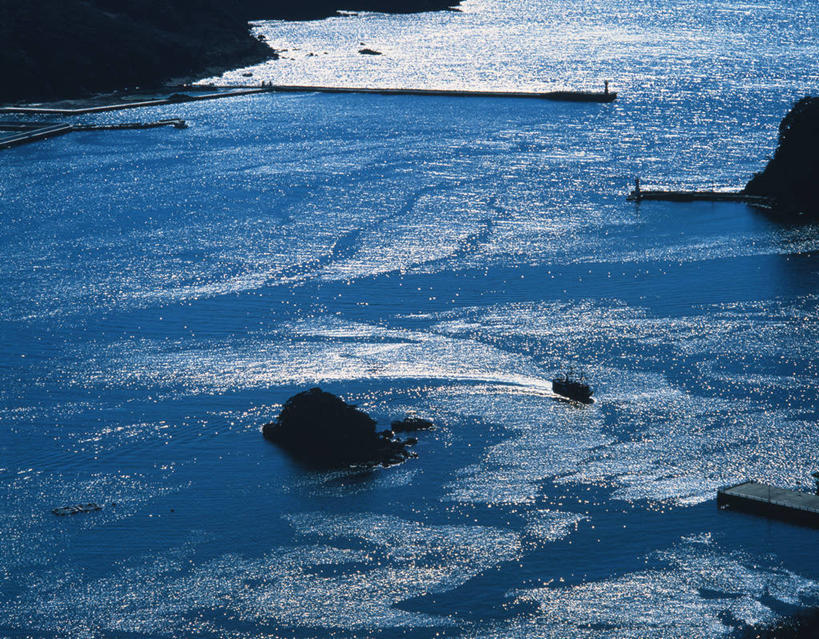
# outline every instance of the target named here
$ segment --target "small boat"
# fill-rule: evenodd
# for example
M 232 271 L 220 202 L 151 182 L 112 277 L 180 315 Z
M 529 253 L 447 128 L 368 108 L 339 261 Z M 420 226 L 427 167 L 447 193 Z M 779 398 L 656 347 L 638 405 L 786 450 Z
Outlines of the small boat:
M 552 380 L 553 390 L 556 393 L 580 402 L 589 403 L 593 401 L 591 397 L 593 392 L 590 386 L 586 383 L 583 374 L 578 378 L 574 377 L 571 369 L 562 376 L 559 375 Z

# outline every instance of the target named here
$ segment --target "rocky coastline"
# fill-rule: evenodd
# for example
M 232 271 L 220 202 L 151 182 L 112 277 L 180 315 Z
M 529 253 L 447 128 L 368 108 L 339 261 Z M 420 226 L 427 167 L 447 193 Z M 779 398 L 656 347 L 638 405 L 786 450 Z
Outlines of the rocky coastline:
M 280 0 L 240 0 L 230 3 L 213 0 L 44 0 L 36 2 L 0 0 L 0 66 L 6 75 L 0 87 L 0 103 L 85 97 L 93 93 L 141 88 L 153 89 L 174 78 L 217 74 L 223 71 L 277 57 L 274 49 L 250 35 L 248 21 L 260 19 L 312 20 L 336 15 L 340 10 L 359 10 L 404 13 L 452 8 L 460 0 L 307 0 L 302 3 L 286 3 Z
M 819 216 L 819 143 L 819 97 L 805 97 L 797 101 L 780 123 L 777 149 L 764 170 L 753 176 L 746 186 L 743 192 L 750 195 L 768 197 L 775 203 L 777 210 L 788 215 L 806 215 L 812 218 Z

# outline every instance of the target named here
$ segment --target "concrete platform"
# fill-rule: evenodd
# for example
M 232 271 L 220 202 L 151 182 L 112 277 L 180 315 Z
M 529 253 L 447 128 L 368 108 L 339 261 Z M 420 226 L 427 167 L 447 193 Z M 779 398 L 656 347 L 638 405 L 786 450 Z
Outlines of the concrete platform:
M 747 481 L 739 484 L 718 489 L 717 502 L 719 508 L 737 510 L 771 517 L 803 525 L 819 527 L 819 496 L 811 493 L 781 488 L 753 481 Z

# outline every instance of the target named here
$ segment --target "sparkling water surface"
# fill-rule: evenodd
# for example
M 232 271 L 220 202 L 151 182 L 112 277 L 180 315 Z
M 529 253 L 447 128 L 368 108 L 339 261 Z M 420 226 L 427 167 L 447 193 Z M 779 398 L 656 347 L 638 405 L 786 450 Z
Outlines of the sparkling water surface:
M 749 478 L 810 491 L 817 460 L 819 225 L 787 223 L 741 204 L 625 202 L 635 174 L 647 185 L 739 188 L 773 153 L 778 122 L 795 99 L 817 90 L 819 18 L 812 1 L 599 3 L 466 1 L 462 11 L 400 16 L 359 14 L 306 23 L 265 22 L 254 25 L 284 59 L 229 73 L 217 82 L 528 89 L 599 89 L 606 78 L 621 97 L 609 105 L 501 99 L 315 94 L 263 95 L 87 116 L 82 121 L 120 122 L 184 116 L 190 129 L 82 132 L 5 152 L 0 157 L 0 372 L 0 637 L 719 637 L 819 602 L 819 562 L 814 531 L 715 508 L 716 487 Z M 320 471 L 301 466 L 261 437 L 260 428 L 294 392 L 318 385 L 359 405 L 385 425 L 410 412 L 434 419 L 437 429 L 419 434 L 418 458 L 389 469 Z M 584 368 L 595 384 L 597 403 L 579 407 L 552 394 L 551 376 L 569 364 Z M 104 505 L 100 512 L 56 518 L 52 507 L 91 501 Z M 359 56 L 360 42 L 384 55 Z

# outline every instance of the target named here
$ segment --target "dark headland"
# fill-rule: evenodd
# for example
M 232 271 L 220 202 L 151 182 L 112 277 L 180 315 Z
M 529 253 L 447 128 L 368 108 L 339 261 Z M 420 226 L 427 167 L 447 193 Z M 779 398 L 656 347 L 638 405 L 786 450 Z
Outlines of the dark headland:
M 819 97 L 806 97 L 795 103 L 781 122 L 779 128 L 778 146 L 773 157 L 762 172 L 758 173 L 749 181 L 744 190 L 748 194 L 770 198 L 782 212 L 794 214 L 802 213 L 814 217 L 819 216 Z
M 763 171 L 755 174 L 741 191 L 722 191 L 646 190 L 641 188 L 639 177 L 635 182 L 635 188 L 628 196 L 629 200 L 637 202 L 651 200 L 685 202 L 698 201 L 728 201 L 741 202 L 769 210 L 786 219 L 806 218 L 812 221 L 819 217 L 819 97 L 806 97 L 796 102 L 780 123 L 777 149 Z
M 248 22 L 257 19 L 309 20 L 329 17 L 341 10 L 362 10 L 401 13 L 446 9 L 457 5 L 460 0 L 303 0 L 297 3 L 277 0 L 118 0 L 0 0 L 0 68 L 5 73 L 0 88 L 0 102 L 82 97 L 91 93 L 139 87 L 146 89 L 155 88 L 172 78 L 211 74 L 277 57 L 272 48 L 250 36 Z

